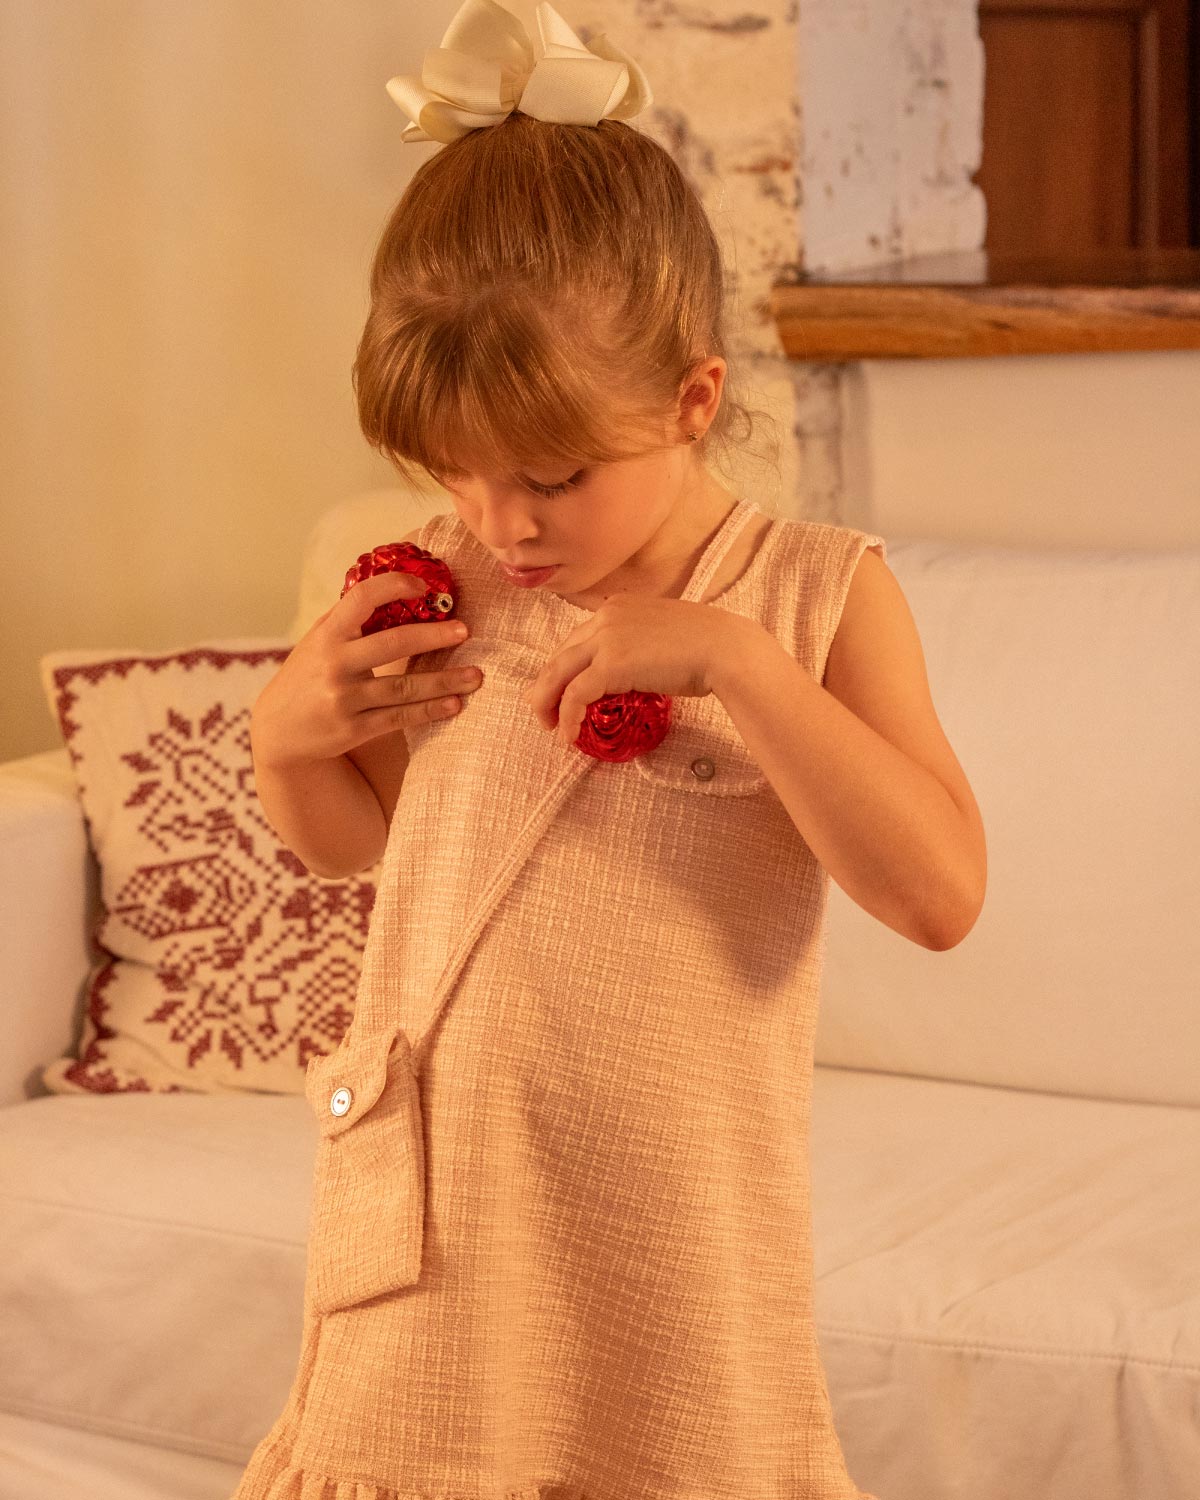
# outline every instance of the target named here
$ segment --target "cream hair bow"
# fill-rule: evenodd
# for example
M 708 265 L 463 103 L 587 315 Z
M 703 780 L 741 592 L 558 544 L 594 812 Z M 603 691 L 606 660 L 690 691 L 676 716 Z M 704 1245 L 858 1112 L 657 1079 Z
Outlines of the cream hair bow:
M 555 9 L 544 0 L 535 9 L 536 33 L 531 35 L 518 17 L 495 0 L 464 0 L 442 38 L 441 46 L 425 52 L 421 74 L 398 74 L 385 84 L 390 97 L 413 119 L 400 136 L 405 143 L 436 140 L 448 145 L 474 129 L 499 123 L 515 109 L 548 122 L 594 125 L 602 118 L 628 119 L 653 102 L 646 76 L 636 61 L 601 35 L 585 46 Z

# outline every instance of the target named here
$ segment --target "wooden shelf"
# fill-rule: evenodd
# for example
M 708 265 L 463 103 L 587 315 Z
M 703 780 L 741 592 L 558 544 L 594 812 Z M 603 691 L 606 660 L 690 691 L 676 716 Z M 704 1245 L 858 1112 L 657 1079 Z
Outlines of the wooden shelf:
M 934 358 L 1118 351 L 1200 349 L 1200 249 L 1168 249 L 1153 251 L 1134 250 L 1049 258 L 995 255 L 983 250 L 917 257 L 849 271 L 798 276 L 774 284 L 769 301 L 787 357 L 808 361 L 843 361 L 883 358 Z

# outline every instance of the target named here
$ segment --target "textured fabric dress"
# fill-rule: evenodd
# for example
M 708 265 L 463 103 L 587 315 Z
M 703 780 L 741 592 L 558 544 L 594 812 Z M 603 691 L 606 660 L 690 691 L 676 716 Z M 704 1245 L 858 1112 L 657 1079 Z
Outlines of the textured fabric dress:
M 828 879 L 715 696 L 673 698 L 671 729 L 656 749 L 625 763 L 597 762 L 541 726 L 520 696 L 563 639 L 591 613 L 546 590 L 516 590 L 454 513 L 423 526 L 419 543 L 450 563 L 470 638 L 414 660 L 423 669 L 478 662 L 485 678 L 457 716 L 409 731 L 410 762 L 388 835 L 352 1022 L 334 1053 L 311 1060 L 304 1085 L 318 1130 L 299 1367 L 284 1410 L 255 1451 L 231 1500 L 874 1500 L 851 1481 L 835 1430 L 814 1325 L 808 1126 Z M 741 576 L 708 604 L 759 620 L 819 682 L 860 553 L 884 538 L 846 527 L 776 518 Z M 740 498 L 705 549 L 682 597 L 699 601 L 740 529 L 763 511 Z

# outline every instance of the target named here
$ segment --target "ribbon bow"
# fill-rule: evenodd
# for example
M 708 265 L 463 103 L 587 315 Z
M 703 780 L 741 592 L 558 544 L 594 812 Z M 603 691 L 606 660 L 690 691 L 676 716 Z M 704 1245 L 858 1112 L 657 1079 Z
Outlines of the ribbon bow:
M 390 97 L 413 119 L 401 133 L 404 143 L 438 140 L 446 145 L 477 128 L 498 124 L 515 109 L 547 122 L 596 125 L 601 118 L 627 119 L 647 107 L 653 98 L 645 75 L 636 61 L 601 34 L 587 47 L 546 0 L 535 6 L 536 35 L 531 36 L 519 18 L 495 0 L 464 0 L 442 38 L 441 46 L 425 52 L 421 74 L 398 74 L 385 84 Z

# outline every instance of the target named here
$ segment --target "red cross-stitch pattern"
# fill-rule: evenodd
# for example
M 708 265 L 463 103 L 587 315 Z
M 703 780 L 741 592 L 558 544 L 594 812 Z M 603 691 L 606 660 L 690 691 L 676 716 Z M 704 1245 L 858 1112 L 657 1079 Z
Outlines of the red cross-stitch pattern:
M 291 649 L 255 651 L 202 648 L 162 655 L 59 664 L 52 672 L 56 709 L 77 779 L 88 835 L 100 867 L 100 908 L 90 936 L 96 961 L 87 983 L 83 1030 L 77 1058 L 61 1058 L 43 1072 L 47 1088 L 58 1092 L 164 1091 L 254 1089 L 300 1093 L 309 1057 L 333 1050 L 350 1020 L 376 887 L 373 868 L 341 883 L 316 880 L 271 829 L 255 792 L 249 731 L 252 703 Z

